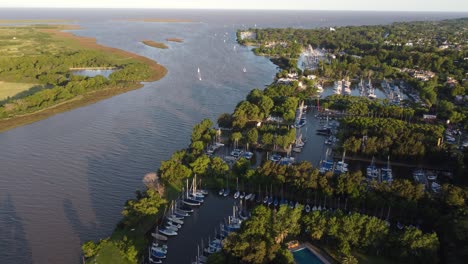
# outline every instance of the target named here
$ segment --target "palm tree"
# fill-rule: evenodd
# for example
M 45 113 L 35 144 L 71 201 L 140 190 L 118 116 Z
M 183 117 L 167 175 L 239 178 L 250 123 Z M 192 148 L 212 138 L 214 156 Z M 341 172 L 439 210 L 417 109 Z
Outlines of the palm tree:
M 242 134 L 239 132 L 234 132 L 231 136 L 231 140 L 234 141 L 234 148 L 237 148 L 238 146 L 239 139 L 240 141 L 242 138 Z

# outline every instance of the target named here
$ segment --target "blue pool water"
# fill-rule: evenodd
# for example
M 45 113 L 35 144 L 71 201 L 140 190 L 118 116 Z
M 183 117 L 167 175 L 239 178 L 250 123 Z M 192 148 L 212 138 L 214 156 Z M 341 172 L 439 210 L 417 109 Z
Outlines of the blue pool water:
M 295 262 L 298 264 L 323 264 L 323 263 L 313 252 L 306 248 L 303 248 L 292 252 L 294 257 Z

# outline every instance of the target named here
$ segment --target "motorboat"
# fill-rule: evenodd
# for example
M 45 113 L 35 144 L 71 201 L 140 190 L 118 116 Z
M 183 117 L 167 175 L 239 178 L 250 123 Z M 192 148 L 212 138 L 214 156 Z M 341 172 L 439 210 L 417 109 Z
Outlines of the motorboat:
M 188 198 L 186 198 L 182 200 L 183 203 L 190 206 L 200 206 L 201 204 L 201 202 Z
M 177 224 L 180 225 L 182 225 L 184 223 L 183 220 L 177 218 L 169 217 L 168 216 L 167 220 Z
M 154 248 L 151 248 L 150 253 L 151 253 L 151 257 L 153 257 L 159 259 L 164 259 L 166 258 L 166 254 L 160 251 L 154 250 L 152 249 Z
M 153 233 L 150 235 L 153 235 L 151 236 L 157 240 L 163 241 L 167 241 L 169 239 L 165 236 L 157 233 Z
M 193 208 L 189 207 L 190 206 L 181 205 L 175 209 L 178 210 L 182 212 L 188 213 L 192 213 L 194 212 Z
M 178 229 L 179 229 L 183 226 L 181 224 L 173 222 L 174 221 L 168 220 L 167 225 L 168 226 L 173 226 L 177 228 Z
M 169 236 L 175 236 L 179 234 L 175 231 L 168 229 L 159 229 L 159 232 L 164 235 Z

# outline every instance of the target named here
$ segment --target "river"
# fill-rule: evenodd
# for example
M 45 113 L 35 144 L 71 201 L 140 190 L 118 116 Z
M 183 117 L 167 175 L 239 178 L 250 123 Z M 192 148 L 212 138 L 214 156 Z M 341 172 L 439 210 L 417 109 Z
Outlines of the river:
M 0 9 L 1 19 L 77 19 L 83 30 L 72 31 L 77 35 L 95 37 L 98 43 L 130 51 L 158 61 L 168 69 L 168 75 L 158 82 L 146 83 L 144 87 L 91 105 L 56 115 L 45 120 L 0 133 L 0 263 L 78 263 L 80 259 L 80 243 L 109 236 L 118 220 L 125 200 L 133 197 L 135 189 L 142 188 L 141 179 L 145 173 L 153 171 L 176 150 L 185 147 L 189 142 L 189 135 L 194 124 L 207 117 L 214 119 L 223 112 L 231 112 L 237 103 L 253 88 L 261 88 L 272 81 L 277 69 L 268 59 L 254 56 L 248 48 L 239 46 L 235 43 L 235 29 L 246 27 L 288 26 L 307 27 L 386 23 L 418 19 L 459 17 L 463 14 L 434 13 L 318 12 L 240 11 L 126 10 Z M 140 17 L 192 19 L 197 23 L 149 23 L 118 20 L 125 17 L 132 18 Z M 144 39 L 162 41 L 170 37 L 184 38 L 184 43 L 168 43 L 170 48 L 164 50 L 151 48 L 139 42 Z M 213 202 L 214 207 L 206 206 L 203 210 L 208 216 L 218 203 Z M 197 77 L 197 67 L 201 70 L 202 82 Z

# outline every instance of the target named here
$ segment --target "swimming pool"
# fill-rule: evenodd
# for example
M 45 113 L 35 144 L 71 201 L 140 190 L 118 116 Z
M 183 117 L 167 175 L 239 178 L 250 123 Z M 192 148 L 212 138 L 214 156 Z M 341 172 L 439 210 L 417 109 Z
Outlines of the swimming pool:
M 297 264 L 323 264 L 323 262 L 311 251 L 307 248 L 304 247 L 304 248 L 299 249 L 292 252 L 294 259 Z

